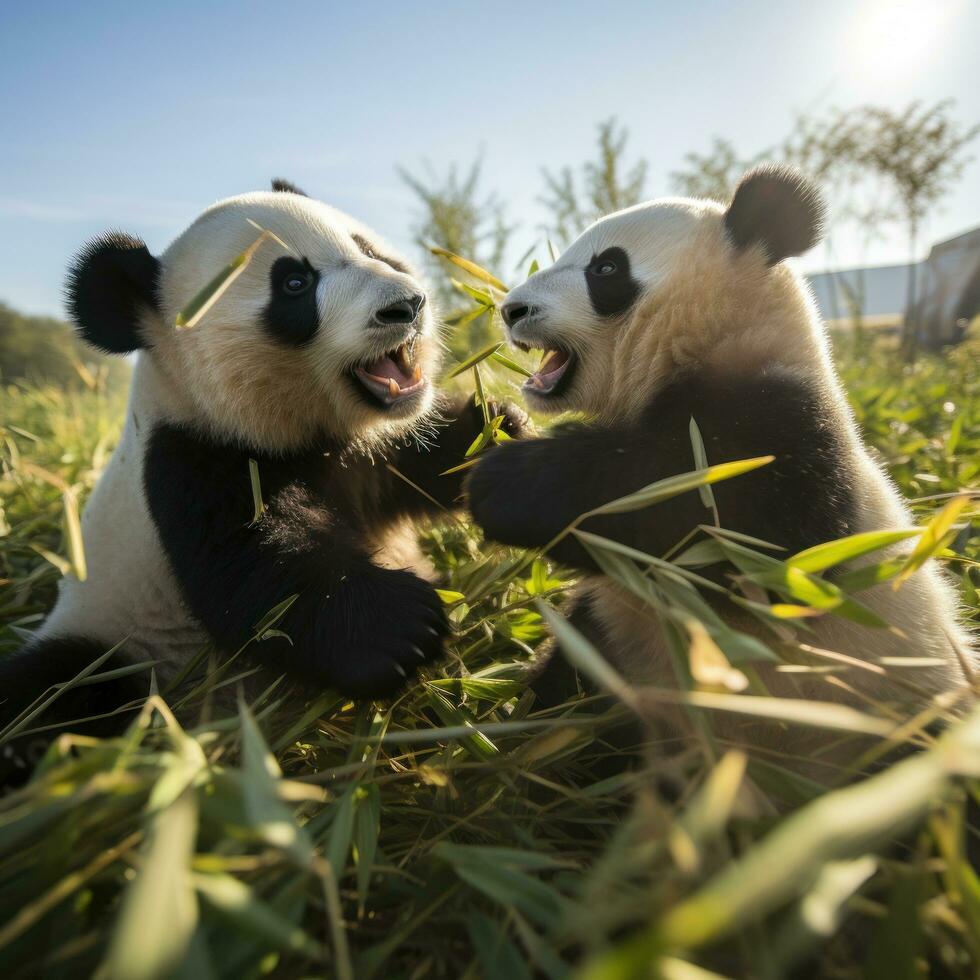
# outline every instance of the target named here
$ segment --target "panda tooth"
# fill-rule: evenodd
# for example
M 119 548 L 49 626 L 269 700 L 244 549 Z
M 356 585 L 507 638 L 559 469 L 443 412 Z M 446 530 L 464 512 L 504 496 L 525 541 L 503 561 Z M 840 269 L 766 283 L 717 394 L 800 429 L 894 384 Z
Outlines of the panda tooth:
M 389 395 L 393 398 L 397 398 L 401 392 L 400 386 L 396 380 L 390 377 L 388 380 Z
M 414 383 L 421 381 L 422 375 L 422 370 L 419 365 L 415 365 L 414 369 L 412 373 L 412 379 Z
M 398 347 L 393 358 L 403 372 L 407 375 L 411 373 L 412 369 L 412 362 L 407 347 L 403 344 Z

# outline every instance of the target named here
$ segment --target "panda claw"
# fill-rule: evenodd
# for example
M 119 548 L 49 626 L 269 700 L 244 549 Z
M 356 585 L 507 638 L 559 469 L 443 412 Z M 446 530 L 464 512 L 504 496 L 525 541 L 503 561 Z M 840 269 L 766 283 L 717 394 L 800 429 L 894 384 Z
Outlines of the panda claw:
M 411 651 L 420 659 L 425 660 L 426 656 L 424 652 L 416 645 L 412 644 L 410 647 Z
M 407 673 L 400 663 L 394 662 L 393 665 L 394 669 L 404 678 L 407 677 Z

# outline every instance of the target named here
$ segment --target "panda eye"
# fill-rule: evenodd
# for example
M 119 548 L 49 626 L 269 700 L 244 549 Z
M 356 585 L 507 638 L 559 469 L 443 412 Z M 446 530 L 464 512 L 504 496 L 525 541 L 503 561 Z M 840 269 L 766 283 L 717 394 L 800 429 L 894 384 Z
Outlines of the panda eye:
M 615 274 L 618 270 L 617 264 L 609 259 L 606 259 L 594 264 L 591 270 L 594 275 L 599 276 L 609 276 Z
M 312 285 L 314 277 L 309 270 L 289 273 L 282 282 L 282 290 L 286 295 L 294 296 L 302 294 Z

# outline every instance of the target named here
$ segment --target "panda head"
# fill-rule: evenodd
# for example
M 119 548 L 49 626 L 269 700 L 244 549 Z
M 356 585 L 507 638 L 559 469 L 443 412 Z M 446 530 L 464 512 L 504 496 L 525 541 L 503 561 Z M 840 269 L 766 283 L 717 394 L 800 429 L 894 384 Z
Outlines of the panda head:
M 414 270 L 372 231 L 283 181 L 275 181 L 273 191 L 252 193 L 224 200 L 209 208 L 157 258 L 137 237 L 108 232 L 87 245 L 69 274 L 67 304 L 82 337 L 102 350 L 119 353 L 141 350 L 153 366 L 155 398 L 163 415 L 203 426 L 218 438 L 274 452 L 302 448 L 325 438 L 369 444 L 404 435 L 431 408 L 438 349 L 433 316 L 424 288 Z M 232 283 L 192 328 L 178 329 L 177 315 L 259 237 L 257 227 L 270 232 Z
M 583 232 L 551 267 L 537 273 L 509 293 L 500 309 L 511 341 L 524 349 L 544 349 L 544 361 L 523 388 L 533 408 L 546 411 L 581 410 L 601 417 L 628 416 L 640 410 L 669 378 L 712 365 L 725 372 L 782 358 L 813 357 L 820 344 L 807 288 L 783 260 L 809 250 L 820 238 L 824 209 L 817 191 L 792 168 L 762 166 L 744 175 L 728 208 L 711 201 L 675 198 L 654 200 L 604 217 Z

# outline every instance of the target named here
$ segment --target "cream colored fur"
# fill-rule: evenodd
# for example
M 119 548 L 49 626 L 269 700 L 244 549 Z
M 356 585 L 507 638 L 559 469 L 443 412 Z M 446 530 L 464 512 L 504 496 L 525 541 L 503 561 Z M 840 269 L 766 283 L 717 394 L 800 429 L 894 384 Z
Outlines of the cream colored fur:
M 407 263 L 367 228 L 321 202 L 294 194 L 256 192 L 220 202 L 202 214 L 161 256 L 163 288 L 160 314 L 147 314 L 141 329 L 160 371 L 165 374 L 172 416 L 206 422 L 218 436 L 241 440 L 274 451 L 300 448 L 323 430 L 334 436 L 378 443 L 405 434 L 432 404 L 432 385 L 409 417 L 376 412 L 353 393 L 345 373 L 357 362 L 382 355 L 391 344 L 379 330 L 373 340 L 367 325 L 374 311 L 420 287 L 418 277 L 364 256 L 350 236 L 356 231 L 378 245 L 379 251 Z M 265 241 L 245 270 L 196 328 L 174 330 L 176 316 L 208 281 L 260 234 L 250 221 L 274 233 L 298 256 L 305 256 L 321 274 L 316 293 L 321 316 L 320 328 L 311 345 L 290 349 L 266 336 L 258 318 L 269 297 L 269 269 L 274 261 L 287 253 L 274 241 Z M 424 372 L 431 378 L 439 358 L 433 313 L 426 305 L 422 317 L 422 336 L 415 352 Z

